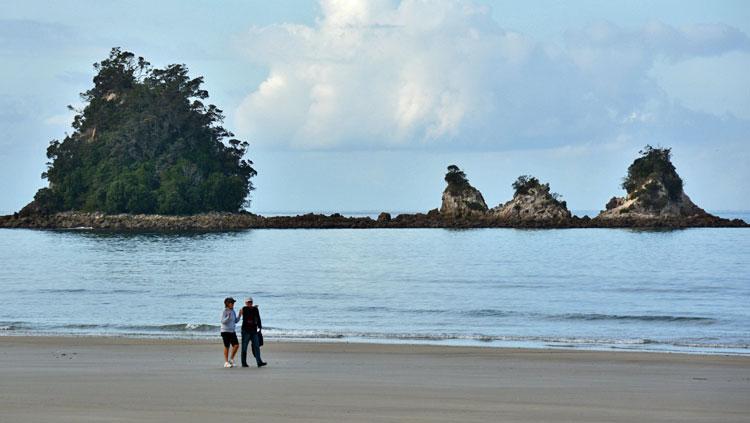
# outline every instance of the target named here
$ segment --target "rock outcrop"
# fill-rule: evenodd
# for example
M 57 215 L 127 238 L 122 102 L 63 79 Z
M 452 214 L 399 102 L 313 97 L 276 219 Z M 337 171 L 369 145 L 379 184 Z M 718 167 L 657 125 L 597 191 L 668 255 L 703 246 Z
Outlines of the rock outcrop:
M 541 184 L 537 178 L 527 175 L 519 177 L 513 185 L 515 192 L 512 200 L 493 208 L 489 211 L 490 215 L 497 219 L 511 221 L 563 222 L 571 219 L 572 215 L 568 209 L 565 201 L 561 201 L 558 194 L 550 192 L 549 183 Z
M 456 165 L 450 165 L 445 180 L 448 184 L 442 195 L 442 202 L 440 210 L 440 214 L 445 217 L 452 218 L 459 218 L 482 217 L 487 213 L 488 207 L 481 193 L 469 183 L 464 172 L 460 170 Z
M 616 228 L 631 227 L 654 228 L 723 227 L 748 227 L 749 225 L 740 219 L 728 220 L 709 215 L 701 216 L 644 220 L 634 219 L 605 220 L 574 217 L 569 219 L 555 220 L 510 220 L 493 218 L 489 213 L 480 217 L 447 218 L 433 210 L 427 213 L 400 214 L 387 221 L 373 219 L 369 217 L 349 217 L 338 214 L 329 215 L 313 214 L 265 217 L 249 213 L 211 213 L 181 216 L 88 213 L 84 212 L 66 212 L 44 215 L 23 216 L 19 213 L 0 217 L 0 228 L 69 229 L 114 232 L 191 232 L 228 231 L 254 229 L 344 229 L 397 228 L 563 228 Z
M 557 194 L 550 192 L 549 184 L 542 184 L 532 176 L 521 176 L 513 185 L 515 192 L 512 200 L 489 210 L 481 193 L 469 184 L 465 174 L 457 166 L 449 166 L 445 179 L 448 185 L 443 194 L 441 208 L 422 213 L 406 213 L 393 216 L 385 212 L 379 214 L 377 218 L 344 216 L 338 213 L 327 215 L 307 213 L 302 215 L 266 217 L 246 212 L 234 213 L 206 213 L 189 215 L 113 214 L 73 211 L 56 213 L 41 206 L 49 190 L 41 189 L 32 203 L 14 215 L 0 216 L 0 228 L 69 229 L 84 229 L 117 232 L 142 232 L 225 231 L 251 229 L 329 228 L 585 228 L 670 228 L 709 227 L 750 227 L 747 223 L 739 219 L 729 220 L 714 216 L 695 205 L 683 191 L 682 182 L 669 159 L 670 150 L 647 148 L 629 168 L 623 187 L 628 192 L 626 197 L 611 199 L 603 212 L 595 218 L 571 216 L 566 204 Z
M 708 213 L 693 203 L 683 190 L 683 183 L 671 161 L 671 150 L 648 146 L 640 152 L 642 157 L 637 158 L 628 169 L 628 173 L 622 185 L 628 194 L 624 197 L 614 197 L 610 199 L 605 208 L 595 219 L 602 221 L 641 221 L 646 222 L 651 220 L 702 219 L 721 219 Z

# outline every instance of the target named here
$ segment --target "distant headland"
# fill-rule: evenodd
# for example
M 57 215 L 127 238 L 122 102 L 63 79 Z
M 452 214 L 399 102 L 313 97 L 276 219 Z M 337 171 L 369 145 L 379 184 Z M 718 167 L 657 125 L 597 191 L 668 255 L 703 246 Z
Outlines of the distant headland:
M 48 169 L 41 175 L 49 181 L 48 187 L 40 189 L 29 204 L 13 215 L 0 216 L 0 227 L 61 229 L 76 228 L 121 231 L 214 231 L 262 228 L 625 228 L 748 227 L 747 223 L 738 219 L 730 220 L 711 215 L 693 203 L 683 190 L 683 182 L 672 163 L 670 149 L 646 146 L 628 169 L 622 187 L 626 192 L 626 197 L 613 197 L 595 218 L 573 216 L 559 194 L 550 191 L 550 186 L 531 175 L 521 175 L 512 185 L 515 194 L 508 202 L 489 208 L 480 191 L 471 185 L 465 173 L 455 165 L 448 166 L 441 206 L 426 213 L 392 215 L 383 212 L 377 218 L 314 214 L 266 217 L 243 211 L 254 188 L 251 180 L 256 174 L 252 161 L 244 159 L 249 144 L 222 127 L 223 112 L 212 104 L 203 104 L 209 93 L 201 88 L 203 77 L 190 78 L 185 65 L 170 65 L 162 69 L 153 68 L 141 57 L 114 47 L 107 59 L 95 64 L 94 87 L 80 94 L 86 105 L 75 116 L 72 125 L 74 132 L 61 141 L 53 140 L 47 149 Z

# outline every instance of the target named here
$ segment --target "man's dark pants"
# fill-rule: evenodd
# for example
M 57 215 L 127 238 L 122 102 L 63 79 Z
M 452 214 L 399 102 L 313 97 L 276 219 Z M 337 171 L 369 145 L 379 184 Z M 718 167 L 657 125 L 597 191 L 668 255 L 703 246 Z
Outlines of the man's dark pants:
M 242 330 L 242 338 L 241 361 L 243 366 L 247 366 L 247 350 L 248 344 L 251 344 L 252 352 L 256 360 L 257 364 L 263 363 L 260 356 L 260 348 L 259 344 L 258 333 L 254 331 L 246 331 Z

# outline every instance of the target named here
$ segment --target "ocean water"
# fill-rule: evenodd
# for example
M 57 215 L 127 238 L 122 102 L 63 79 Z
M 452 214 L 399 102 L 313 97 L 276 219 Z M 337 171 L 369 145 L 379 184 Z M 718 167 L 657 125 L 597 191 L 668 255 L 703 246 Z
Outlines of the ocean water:
M 607 229 L 520 230 L 509 229 L 259 230 L 203 234 L 118 234 L 83 231 L 0 230 L 0 335 L 44 334 L 217 338 L 223 297 L 252 295 L 261 309 L 267 339 L 392 343 L 422 343 L 500 347 L 609 349 L 732 354 L 750 354 L 750 229 L 723 228 L 658 231 Z

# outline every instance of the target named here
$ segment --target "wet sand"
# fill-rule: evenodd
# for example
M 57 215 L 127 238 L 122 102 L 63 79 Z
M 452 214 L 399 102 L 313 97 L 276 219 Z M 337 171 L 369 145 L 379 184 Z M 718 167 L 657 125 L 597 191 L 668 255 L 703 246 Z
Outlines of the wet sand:
M 332 343 L 267 343 L 262 352 L 270 366 L 224 369 L 220 343 L 196 341 L 74 337 L 27 337 L 1 336 L 0 341 L 0 422 L 164 421 L 197 422 L 261 421 L 266 422 L 312 421 L 509 422 L 750 422 L 750 357 L 621 352 L 604 352 Z

